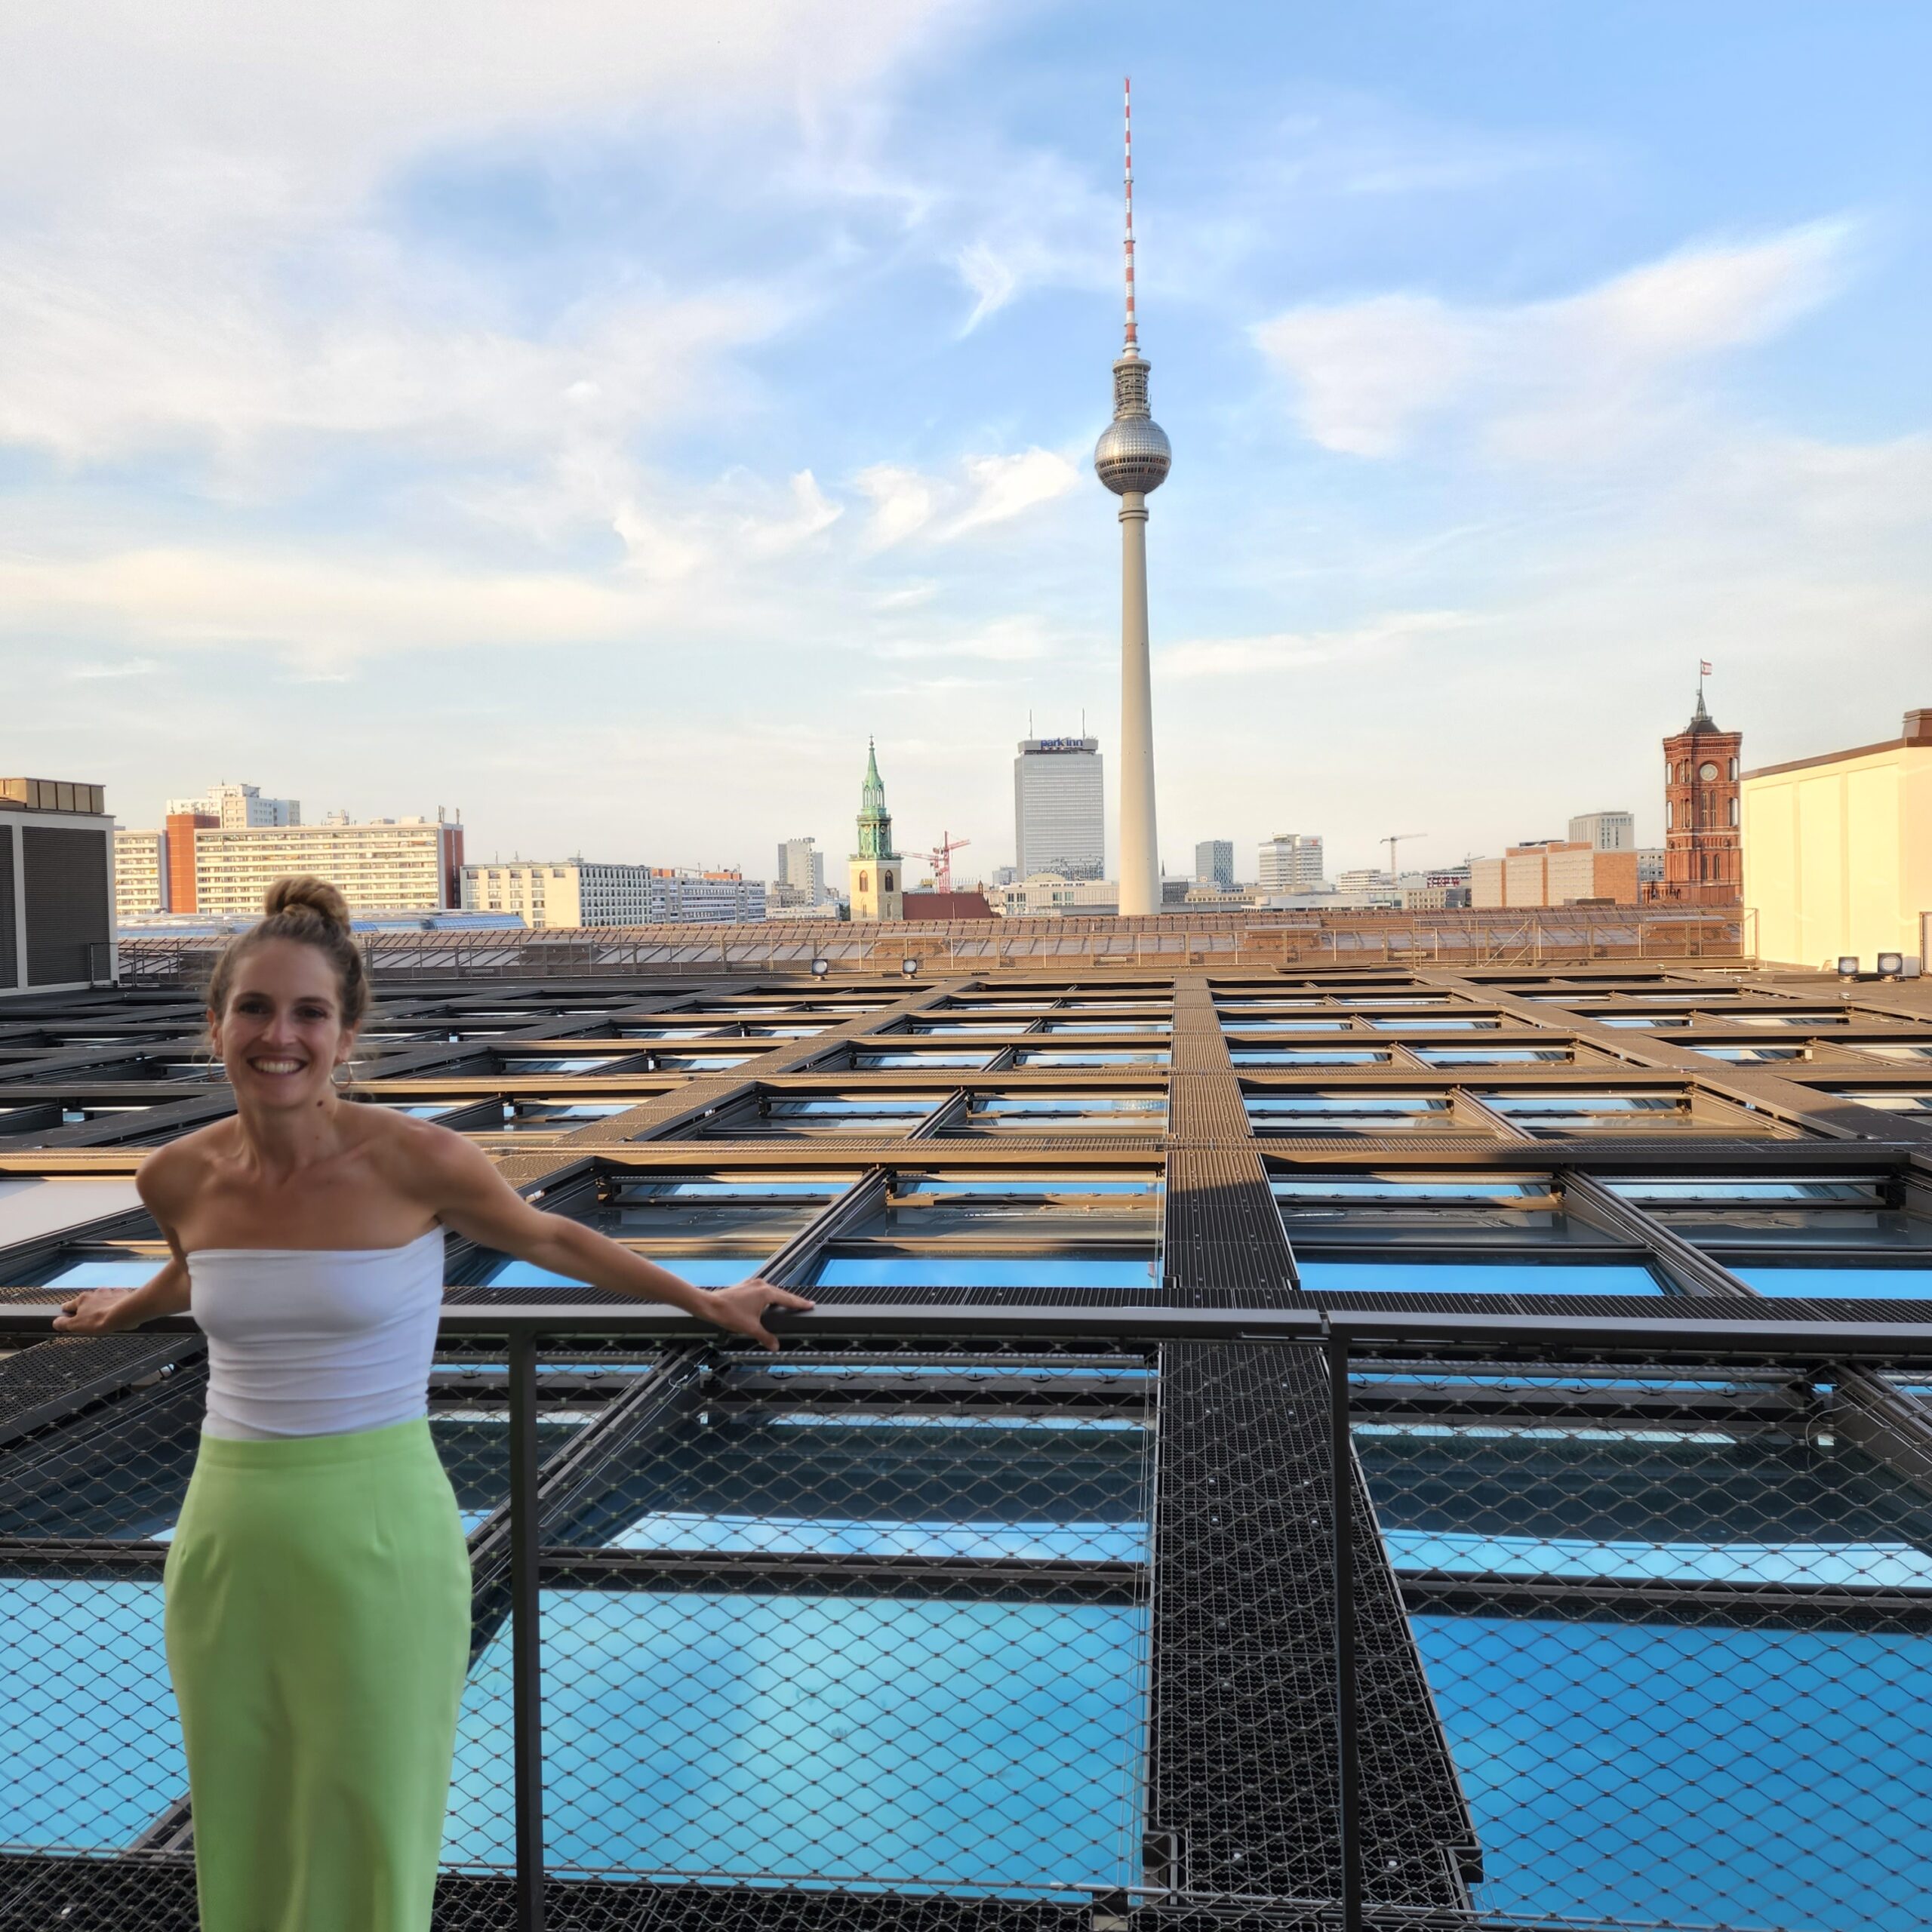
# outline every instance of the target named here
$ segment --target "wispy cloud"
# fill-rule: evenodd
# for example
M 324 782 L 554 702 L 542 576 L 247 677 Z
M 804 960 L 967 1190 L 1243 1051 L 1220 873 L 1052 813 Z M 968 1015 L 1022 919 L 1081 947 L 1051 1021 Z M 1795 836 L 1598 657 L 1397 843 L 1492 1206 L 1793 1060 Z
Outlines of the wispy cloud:
M 1333 663 L 1363 661 L 1392 653 L 1411 643 L 1467 629 L 1474 620 L 1467 614 L 1451 611 L 1398 613 L 1360 627 L 1346 630 L 1187 640 L 1158 652 L 1156 666 L 1164 678 L 1186 680 L 1258 675 Z
M 1509 306 L 1459 306 L 1424 294 L 1395 292 L 1336 304 L 1299 306 L 1255 327 L 1256 344 L 1291 384 L 1296 417 L 1312 441 L 1334 451 L 1374 458 L 1399 454 L 1428 430 L 1446 425 L 1465 428 L 1492 452 L 1521 460 L 1577 460 L 1597 450 L 1620 448 L 1677 399 L 1672 383 L 1709 357 L 1769 339 L 1841 288 L 1857 223 L 1847 219 L 1807 224 L 1757 242 L 1703 243 L 1630 270 L 1574 296 Z

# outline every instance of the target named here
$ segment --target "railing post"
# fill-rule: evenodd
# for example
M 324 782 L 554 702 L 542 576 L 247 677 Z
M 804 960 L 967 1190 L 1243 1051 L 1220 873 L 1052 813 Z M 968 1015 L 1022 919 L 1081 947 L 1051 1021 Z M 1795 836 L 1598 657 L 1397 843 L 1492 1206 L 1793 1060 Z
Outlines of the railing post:
M 1353 1524 L 1352 1457 L 1349 1425 L 1349 1349 L 1346 1337 L 1331 1331 L 1327 1349 L 1330 1386 L 1330 1446 L 1335 1666 L 1338 1850 L 1343 1932 L 1361 1932 L 1362 1915 L 1357 1650 Z
M 544 1884 L 540 1629 L 540 1527 L 539 1509 L 535 1337 L 524 1331 L 512 1337 L 509 1350 L 512 1697 L 516 1924 L 518 1932 L 543 1932 Z

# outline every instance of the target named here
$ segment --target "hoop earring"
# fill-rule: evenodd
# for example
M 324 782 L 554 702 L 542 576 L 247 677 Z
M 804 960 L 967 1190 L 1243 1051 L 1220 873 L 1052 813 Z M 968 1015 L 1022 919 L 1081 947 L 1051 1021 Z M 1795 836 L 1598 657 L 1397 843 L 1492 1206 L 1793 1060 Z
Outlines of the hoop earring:
M 331 1084 L 339 1091 L 346 1091 L 352 1083 L 354 1077 L 348 1062 L 337 1063 L 332 1069 L 329 1078 Z

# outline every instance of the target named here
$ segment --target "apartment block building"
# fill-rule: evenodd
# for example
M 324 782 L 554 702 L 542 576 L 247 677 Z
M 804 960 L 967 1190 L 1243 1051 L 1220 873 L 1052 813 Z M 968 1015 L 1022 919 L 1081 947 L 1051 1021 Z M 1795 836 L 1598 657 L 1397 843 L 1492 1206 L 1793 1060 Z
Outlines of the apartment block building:
M 1533 841 L 1508 849 L 1502 857 L 1477 859 L 1472 866 L 1470 902 L 1475 909 L 1558 906 L 1589 900 L 1634 905 L 1638 900 L 1638 856 L 1635 848 L 1606 851 L 1582 841 Z

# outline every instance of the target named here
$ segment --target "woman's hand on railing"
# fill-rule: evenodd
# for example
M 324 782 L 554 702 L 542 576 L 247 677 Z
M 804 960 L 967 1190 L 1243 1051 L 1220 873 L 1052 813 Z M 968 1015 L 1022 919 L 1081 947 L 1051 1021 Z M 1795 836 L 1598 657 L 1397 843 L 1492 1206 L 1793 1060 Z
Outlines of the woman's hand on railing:
M 100 1288 L 84 1291 L 67 1300 L 51 1326 L 60 1332 L 83 1334 L 115 1332 L 135 1326 L 140 1317 L 138 1305 L 131 1307 L 134 1290 Z
M 706 1294 L 701 1310 L 708 1319 L 728 1331 L 743 1334 L 772 1351 L 777 1349 L 777 1341 L 764 1325 L 764 1316 L 771 1307 L 810 1312 L 816 1305 L 810 1300 L 754 1275 L 730 1287 L 712 1291 Z

